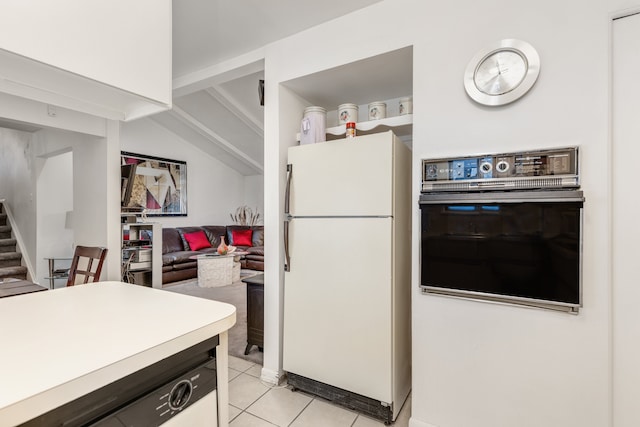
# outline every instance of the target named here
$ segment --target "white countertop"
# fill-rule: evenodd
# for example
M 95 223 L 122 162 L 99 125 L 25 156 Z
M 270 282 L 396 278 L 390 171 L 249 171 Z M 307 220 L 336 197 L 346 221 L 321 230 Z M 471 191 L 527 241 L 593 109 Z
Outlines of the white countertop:
M 0 299 L 0 426 L 19 424 L 193 345 L 229 329 L 236 323 L 236 310 L 233 305 L 156 289 L 117 282 L 101 282 Z

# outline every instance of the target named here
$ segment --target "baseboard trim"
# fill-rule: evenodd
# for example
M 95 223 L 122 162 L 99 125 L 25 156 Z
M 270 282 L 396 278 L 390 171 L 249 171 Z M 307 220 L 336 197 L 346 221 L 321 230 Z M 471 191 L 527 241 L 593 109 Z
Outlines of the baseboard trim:
M 285 377 L 284 375 L 276 371 L 271 370 L 263 367 L 261 371 L 261 375 L 260 379 L 264 382 L 269 384 L 273 386 L 277 386 L 281 385 L 284 381 Z

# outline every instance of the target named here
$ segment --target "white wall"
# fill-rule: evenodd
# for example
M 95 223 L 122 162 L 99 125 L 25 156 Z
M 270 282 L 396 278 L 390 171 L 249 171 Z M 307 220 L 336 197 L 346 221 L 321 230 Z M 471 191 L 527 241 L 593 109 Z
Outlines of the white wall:
M 110 135 L 105 138 L 95 137 L 73 132 L 46 128 L 33 134 L 33 142 L 39 167 L 38 175 L 51 156 L 59 153 L 71 151 L 73 155 L 73 197 L 73 245 L 98 246 L 105 246 L 111 249 L 107 256 L 107 260 L 103 269 L 102 279 L 116 280 L 120 277 L 119 234 L 119 158 L 110 154 L 114 146 L 119 147 L 118 138 Z M 36 258 L 39 266 L 38 277 L 43 275 L 41 270 L 45 265 L 40 258 L 51 255 L 54 248 L 45 240 L 37 242 Z M 64 253 L 67 249 L 68 241 L 59 241 L 55 250 Z M 48 206 L 37 205 L 38 215 L 45 215 L 49 213 Z M 107 134 L 114 134 L 112 130 Z
M 262 192 L 260 178 L 251 178 L 247 180 L 240 174 L 149 119 L 142 119 L 123 124 L 121 130 L 121 150 L 141 154 L 187 162 L 187 217 L 150 217 L 149 221 L 160 222 L 166 227 L 201 225 L 224 225 L 232 223 L 230 214 L 235 212 L 237 207 L 246 204 L 255 209 L 257 205 L 262 213 Z
M 413 419 L 439 427 L 472 425 L 479 426 L 606 426 L 610 420 L 609 277 L 609 264 L 602 258 L 603 249 L 608 247 L 607 182 L 598 170 L 603 159 L 607 158 L 607 12 L 603 3 L 571 1 L 560 2 L 544 1 L 527 4 L 499 1 L 482 4 L 470 2 L 459 8 L 443 3 L 425 13 L 432 17 L 422 24 L 430 34 L 447 34 L 447 43 L 417 43 L 414 52 L 414 113 L 418 113 L 414 130 L 414 185 L 419 182 L 419 159 L 460 154 L 577 145 L 581 146 L 582 186 L 586 198 L 584 238 L 583 307 L 579 316 L 420 295 L 418 291 L 418 235 L 414 234 L 414 370 Z M 462 72 L 475 52 L 495 40 L 511 37 L 526 40 L 536 47 L 541 57 L 541 74 L 533 90 L 520 101 L 502 108 L 481 108 L 466 97 L 462 85 Z M 433 67 L 429 58 L 447 58 L 448 67 Z M 460 22 L 465 24 L 456 32 L 449 31 Z M 413 230 L 419 230 L 417 212 Z
M 244 176 L 244 204 L 250 207 L 255 213 L 256 209 L 260 213 L 261 217 L 259 222 L 263 224 L 264 218 L 264 176 L 262 175 Z
M 72 256 L 74 249 L 74 237 L 72 220 L 67 225 L 67 212 L 73 212 L 73 151 L 63 153 L 46 158 L 38 176 L 37 187 L 37 235 L 38 257 L 36 261 L 38 274 L 37 281 L 49 287 L 48 272 L 48 263 L 45 257 L 60 258 L 68 258 Z M 57 263 L 55 268 L 69 267 L 70 261 Z M 65 286 L 64 280 L 57 280 L 53 286 Z
M 282 254 L 279 237 L 284 176 L 283 148 L 294 143 L 279 112 L 286 111 L 277 85 L 282 82 L 407 45 L 414 45 L 413 212 L 413 384 L 411 425 L 415 427 L 564 426 L 598 427 L 612 425 L 611 328 L 611 292 L 609 250 L 608 132 L 609 30 L 610 13 L 629 6 L 629 2 L 598 0 L 588 2 L 543 0 L 531 3 L 502 1 L 424 2 L 413 0 L 388 0 L 268 46 L 265 59 L 267 99 L 278 100 L 265 106 L 265 185 L 267 249 L 265 300 L 265 372 L 280 372 L 279 339 Z M 424 158 L 566 146 L 581 146 L 582 186 L 585 196 L 583 294 L 584 306 L 577 316 L 533 309 L 423 295 L 419 291 L 419 204 L 420 160 Z M 502 38 L 518 38 L 529 42 L 538 50 L 542 63 L 540 76 L 532 91 L 516 103 L 496 108 L 480 107 L 464 93 L 463 74 L 469 60 L 482 48 Z

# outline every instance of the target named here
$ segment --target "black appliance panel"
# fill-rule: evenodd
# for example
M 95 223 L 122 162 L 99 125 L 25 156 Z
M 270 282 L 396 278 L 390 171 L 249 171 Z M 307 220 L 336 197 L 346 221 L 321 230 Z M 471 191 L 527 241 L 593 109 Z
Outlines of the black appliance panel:
M 24 423 L 18 427 L 64 426 L 69 427 L 102 426 L 106 427 L 125 426 L 148 427 L 160 425 L 217 388 L 216 361 L 216 348 L 219 343 L 219 337 L 215 336 L 166 358 L 53 410 Z
M 463 197 L 458 200 L 421 203 L 421 249 L 421 286 L 425 289 L 456 293 L 480 294 L 577 306 L 581 304 L 580 272 L 581 268 L 581 231 L 583 200 L 580 196 L 569 201 L 562 197 L 555 200 L 519 200 L 516 193 L 510 193 L 511 199 L 502 200 L 494 194 L 483 200 L 464 201 Z

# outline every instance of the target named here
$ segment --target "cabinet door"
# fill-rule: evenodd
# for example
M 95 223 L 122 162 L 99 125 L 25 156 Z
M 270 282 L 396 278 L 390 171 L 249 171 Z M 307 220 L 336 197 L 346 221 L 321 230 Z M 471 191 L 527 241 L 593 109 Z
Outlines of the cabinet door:
M 617 427 L 637 426 L 640 419 L 640 408 L 637 404 L 638 385 L 640 381 L 638 362 L 640 358 L 640 330 L 637 326 L 640 322 L 640 312 L 634 303 L 640 300 L 640 289 L 638 282 L 640 267 L 637 256 L 637 247 L 640 236 L 637 214 L 640 209 L 640 195 L 637 189 L 637 174 L 634 161 L 640 157 L 640 124 L 637 117 L 640 105 L 640 14 L 613 20 L 613 140 L 611 173 L 612 207 L 612 253 L 616 254 L 611 258 L 613 278 L 612 288 L 613 304 L 612 308 L 614 345 L 613 350 L 613 392 L 616 397 L 614 412 Z

